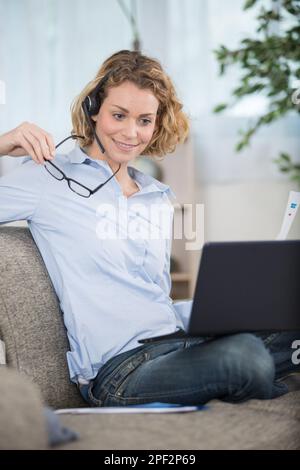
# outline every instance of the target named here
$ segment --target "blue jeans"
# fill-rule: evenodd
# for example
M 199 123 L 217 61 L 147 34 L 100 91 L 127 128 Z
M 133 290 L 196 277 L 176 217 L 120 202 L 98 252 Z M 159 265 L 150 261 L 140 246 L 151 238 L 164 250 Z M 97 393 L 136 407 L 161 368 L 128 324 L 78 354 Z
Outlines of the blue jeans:
M 214 338 L 194 337 L 186 336 L 169 338 L 155 343 L 142 345 L 134 349 L 118 355 L 108 361 L 101 369 L 96 377 L 87 385 L 80 385 L 80 392 L 90 406 L 126 406 L 154 402 L 175 403 L 185 405 L 200 405 L 217 398 L 223 401 L 234 403 L 241 402 L 251 399 L 270 399 L 288 393 L 288 387 L 278 379 L 300 368 L 292 363 L 291 357 L 294 351 L 291 347 L 293 341 L 300 338 L 300 332 L 292 332 L 272 333 L 263 332 L 254 334 L 242 333 Z

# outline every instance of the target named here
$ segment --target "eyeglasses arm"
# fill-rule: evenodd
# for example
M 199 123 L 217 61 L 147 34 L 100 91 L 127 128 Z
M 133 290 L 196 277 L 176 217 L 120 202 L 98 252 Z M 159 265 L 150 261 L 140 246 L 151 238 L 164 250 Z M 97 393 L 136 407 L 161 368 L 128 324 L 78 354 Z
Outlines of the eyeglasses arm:
M 107 183 L 111 180 L 120 169 L 121 168 L 121 164 L 119 164 L 119 166 L 117 170 L 103 183 L 102 183 L 97 187 L 93 190 L 92 190 L 91 194 L 93 194 Z

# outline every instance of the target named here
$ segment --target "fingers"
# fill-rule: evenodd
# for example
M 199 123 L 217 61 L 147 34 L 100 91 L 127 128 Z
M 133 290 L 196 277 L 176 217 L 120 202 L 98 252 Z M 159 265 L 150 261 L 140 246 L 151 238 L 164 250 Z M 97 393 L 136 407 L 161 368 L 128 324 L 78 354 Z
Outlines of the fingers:
M 55 154 L 55 147 L 53 139 L 51 135 L 44 130 L 31 123 L 25 122 L 19 126 L 15 130 L 14 138 L 14 142 L 16 147 L 20 147 L 24 149 L 24 154 L 28 154 L 36 163 L 40 164 L 44 164 L 48 160 L 52 160 Z
M 26 139 L 23 135 L 20 135 L 18 139 L 19 145 L 19 146 L 22 150 L 22 152 L 20 152 L 20 156 L 29 155 L 34 160 L 38 163 L 38 160 L 33 148 L 31 144 Z
M 24 135 L 26 139 L 30 142 L 38 159 L 38 163 L 44 164 L 46 160 L 52 160 L 55 153 L 53 150 L 53 142 L 51 142 L 51 136 L 46 135 L 45 131 L 41 130 L 37 130 L 31 127 Z
M 19 136 L 19 138 L 20 144 L 25 151 L 25 153 L 31 157 L 37 164 L 44 164 L 45 162 L 44 158 L 43 157 L 37 140 L 29 134 L 29 136 L 25 132 L 23 135 Z
M 45 160 L 43 155 L 41 146 L 39 141 L 34 135 L 29 132 L 24 132 L 23 137 L 30 149 L 30 153 L 29 154 L 34 161 L 39 164 L 44 164 Z
M 53 139 L 51 135 L 47 133 L 45 133 L 45 135 L 46 141 L 50 150 L 51 156 L 54 157 L 56 152 L 55 145 Z

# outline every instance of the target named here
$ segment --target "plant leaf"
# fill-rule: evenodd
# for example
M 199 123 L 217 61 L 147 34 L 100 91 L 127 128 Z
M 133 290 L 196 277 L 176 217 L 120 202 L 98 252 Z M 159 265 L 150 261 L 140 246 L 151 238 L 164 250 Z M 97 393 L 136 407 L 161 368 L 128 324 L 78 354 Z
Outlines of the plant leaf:
M 255 4 L 257 0 L 246 0 L 246 1 L 243 7 L 243 10 L 246 10 L 250 8 Z
M 226 103 L 222 103 L 213 108 L 213 112 L 215 113 L 219 113 L 226 109 L 228 105 Z

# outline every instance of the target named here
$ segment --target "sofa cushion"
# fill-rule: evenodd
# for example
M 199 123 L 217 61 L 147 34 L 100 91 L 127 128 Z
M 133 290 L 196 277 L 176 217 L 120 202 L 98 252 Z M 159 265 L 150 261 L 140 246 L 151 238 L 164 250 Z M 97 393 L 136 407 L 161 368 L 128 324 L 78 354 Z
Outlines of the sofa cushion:
M 5 341 L 7 359 L 7 363 L 27 375 L 38 384 L 46 403 L 55 408 L 83 406 L 84 402 L 75 385 L 70 382 L 66 359 L 66 353 L 69 348 L 65 327 L 57 298 L 40 253 L 27 227 L 17 227 L 1 226 L 0 232 L 0 338 Z
M 22 376 L 15 371 L 1 365 L 0 370 L 0 414 L 1 418 L 0 435 L 0 449 L 11 450 L 46 449 L 48 446 L 48 438 L 46 426 L 46 420 L 43 411 L 42 397 L 37 387 L 28 380 L 28 378 Z
M 262 449 L 280 449 L 300 450 L 300 439 L 299 435 L 300 423 L 299 415 L 295 412 L 299 409 L 300 397 L 300 390 L 272 400 L 252 400 L 239 404 L 224 403 L 218 400 L 211 400 L 205 410 L 191 413 L 169 414 L 122 414 L 76 415 L 68 414 L 60 416 L 63 424 L 70 427 L 80 434 L 80 440 L 60 446 L 62 450 L 84 449 L 95 450 L 99 449 L 114 450 L 142 449 L 146 450 L 175 449 L 179 450 L 188 449 L 207 450 Z

